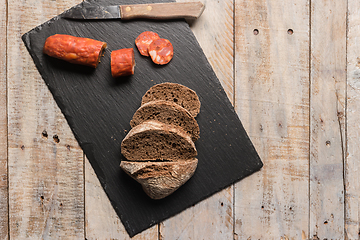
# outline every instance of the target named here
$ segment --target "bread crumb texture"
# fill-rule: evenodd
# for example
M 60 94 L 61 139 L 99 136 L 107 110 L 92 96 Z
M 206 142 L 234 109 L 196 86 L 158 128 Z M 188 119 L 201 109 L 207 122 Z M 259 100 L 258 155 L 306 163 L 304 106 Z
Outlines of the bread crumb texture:
M 146 121 L 150 120 L 154 120 L 159 121 L 163 123 L 170 124 L 177 126 L 182 127 L 184 131 L 191 135 L 192 140 L 195 141 L 199 139 L 199 134 L 200 132 L 198 124 L 194 117 L 184 108 L 172 102 L 167 101 L 163 100 L 156 100 L 144 104 L 136 111 L 130 123 L 131 127 L 134 127 Z
M 181 127 L 177 127 L 169 124 L 165 124 L 158 121 L 149 120 L 131 129 L 130 131 L 124 139 L 121 145 L 121 153 L 129 160 L 137 161 L 160 160 L 170 160 L 177 161 L 190 159 L 197 156 L 197 151 L 194 143 L 189 135 Z

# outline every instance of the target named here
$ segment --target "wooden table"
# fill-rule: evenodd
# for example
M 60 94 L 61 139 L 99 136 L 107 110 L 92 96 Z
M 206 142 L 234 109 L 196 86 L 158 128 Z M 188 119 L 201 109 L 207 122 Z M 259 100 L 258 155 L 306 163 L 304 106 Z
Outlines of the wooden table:
M 228 95 L 264 163 L 261 171 L 220 192 L 172 218 L 137 235 L 132 239 L 350 239 L 359 239 L 359 203 L 360 183 L 358 169 L 360 165 L 360 49 L 360 0 L 303 0 L 289 1 L 267 0 L 202 0 L 207 7 L 201 18 L 190 25 Z M 35 67 L 20 38 L 23 34 L 81 1 L 77 0 L 10 0 L 0 0 L 0 218 L 0 239 L 129 239 L 124 227 L 112 208 L 91 167 L 75 139 L 68 125 Z

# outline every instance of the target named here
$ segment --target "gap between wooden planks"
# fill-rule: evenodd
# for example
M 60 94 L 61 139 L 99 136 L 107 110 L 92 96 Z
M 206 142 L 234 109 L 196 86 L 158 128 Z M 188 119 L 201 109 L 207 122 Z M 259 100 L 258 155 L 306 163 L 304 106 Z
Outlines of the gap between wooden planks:
M 347 239 L 358 239 L 360 234 L 359 207 L 359 199 L 360 183 L 359 179 L 360 155 L 360 146 L 359 142 L 360 136 L 360 127 L 359 123 L 360 115 L 360 49 L 359 45 L 360 31 L 360 2 L 355 0 L 348 0 L 347 13 L 347 44 L 346 48 L 347 66 L 346 68 L 347 72 L 346 99 L 346 108 L 345 117 L 346 121 L 345 134 L 345 171 L 344 169 L 345 177 L 345 230 Z
M 7 66 L 6 62 L 7 54 L 7 12 L 7 4 L 6 0 L 0 0 L 0 32 L 3 34 L 0 34 L 0 239 L 7 239 L 8 235 L 8 190 L 7 157 L 7 102 Z

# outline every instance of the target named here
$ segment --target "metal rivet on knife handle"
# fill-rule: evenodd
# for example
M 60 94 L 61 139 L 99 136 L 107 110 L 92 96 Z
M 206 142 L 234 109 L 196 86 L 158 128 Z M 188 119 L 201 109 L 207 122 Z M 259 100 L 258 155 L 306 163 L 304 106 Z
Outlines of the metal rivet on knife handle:
M 131 7 L 127 7 L 124 9 L 128 12 L 131 11 Z

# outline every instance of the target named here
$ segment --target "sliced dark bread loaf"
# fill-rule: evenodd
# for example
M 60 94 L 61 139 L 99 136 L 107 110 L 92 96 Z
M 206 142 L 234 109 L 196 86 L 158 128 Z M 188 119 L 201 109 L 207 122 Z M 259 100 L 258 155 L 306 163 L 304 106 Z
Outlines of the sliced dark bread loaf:
M 125 158 L 131 161 L 167 160 L 174 161 L 178 161 L 189 160 L 197 156 L 197 152 L 195 145 L 190 136 L 180 127 L 159 122 L 160 121 L 149 120 L 138 125 L 131 129 L 121 143 L 121 152 Z
M 121 161 L 120 167 L 130 176 L 142 185 L 143 189 L 147 195 L 154 199 L 161 199 L 171 194 L 192 177 L 196 169 L 198 161 L 195 157 L 192 159 L 187 161 L 167 162 L 137 162 Z
M 183 128 L 187 133 L 191 135 L 192 140 L 195 141 L 199 138 L 199 126 L 197 122 L 193 116 L 184 108 L 172 102 L 168 101 L 160 100 L 155 100 L 147 103 L 141 106 L 135 113 L 130 123 L 131 127 L 135 127 L 145 121 L 150 120 L 154 120 L 162 122 L 168 124 L 172 124 Z
M 171 101 L 181 106 L 189 111 L 194 118 L 200 111 L 200 102 L 196 92 L 187 87 L 180 84 L 167 82 L 165 83 L 157 84 L 150 88 L 144 95 L 142 99 L 142 105 L 148 102 L 156 100 L 162 100 Z

